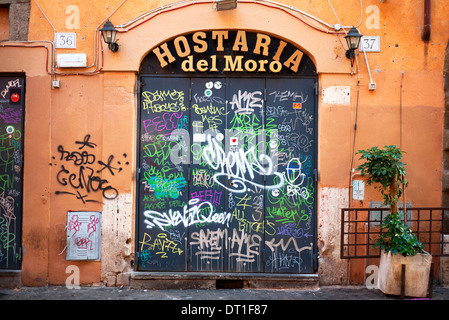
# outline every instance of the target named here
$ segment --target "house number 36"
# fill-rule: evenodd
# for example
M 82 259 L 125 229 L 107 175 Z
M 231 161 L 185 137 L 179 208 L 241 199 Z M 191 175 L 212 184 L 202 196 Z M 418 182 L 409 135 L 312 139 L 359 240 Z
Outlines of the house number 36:
M 76 33 L 56 33 L 55 42 L 55 48 L 64 48 L 75 49 L 76 47 Z

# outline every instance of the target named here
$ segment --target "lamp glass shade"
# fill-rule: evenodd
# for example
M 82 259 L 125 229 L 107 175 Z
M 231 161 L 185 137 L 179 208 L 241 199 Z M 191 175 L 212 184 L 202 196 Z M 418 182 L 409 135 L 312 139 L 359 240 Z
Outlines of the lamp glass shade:
M 360 40 L 362 36 L 358 30 L 358 29 L 354 27 L 353 26 L 345 37 L 348 46 L 348 50 L 356 50 L 359 46 Z
M 102 29 L 100 29 L 100 33 L 101 32 L 105 43 L 110 44 L 115 43 L 115 42 L 117 31 L 111 22 L 108 20 L 104 25 Z

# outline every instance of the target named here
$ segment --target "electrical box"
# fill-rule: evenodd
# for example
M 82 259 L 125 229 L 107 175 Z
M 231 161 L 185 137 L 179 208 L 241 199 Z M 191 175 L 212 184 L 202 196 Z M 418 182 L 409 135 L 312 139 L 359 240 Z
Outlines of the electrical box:
M 58 54 L 57 57 L 57 67 L 60 68 L 79 68 L 86 67 L 87 65 L 87 57 L 85 53 L 70 53 L 66 54 Z
M 59 88 L 60 86 L 60 81 L 58 80 L 52 80 L 52 87 L 55 88 Z
M 101 212 L 81 212 L 69 211 L 67 214 L 67 223 L 66 260 L 100 260 L 101 256 Z
M 353 200 L 358 200 L 363 201 L 364 199 L 365 185 L 365 181 L 363 180 L 353 180 Z

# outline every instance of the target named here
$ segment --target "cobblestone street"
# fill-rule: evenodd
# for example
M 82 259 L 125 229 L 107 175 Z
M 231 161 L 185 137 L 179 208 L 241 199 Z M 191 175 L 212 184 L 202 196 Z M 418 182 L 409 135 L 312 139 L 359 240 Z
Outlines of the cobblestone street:
M 0 300 L 187 300 L 282 300 L 401 300 L 396 296 L 387 296 L 377 289 L 369 289 L 359 286 L 340 286 L 322 287 L 316 290 L 283 290 L 227 289 L 205 290 L 188 289 L 184 290 L 146 290 L 111 287 L 82 287 L 79 289 L 68 289 L 63 286 L 52 286 L 50 287 L 23 287 L 19 289 L 0 289 Z M 434 286 L 432 298 L 420 298 L 423 300 L 449 300 L 449 287 Z M 413 298 L 407 297 L 403 300 L 412 300 Z

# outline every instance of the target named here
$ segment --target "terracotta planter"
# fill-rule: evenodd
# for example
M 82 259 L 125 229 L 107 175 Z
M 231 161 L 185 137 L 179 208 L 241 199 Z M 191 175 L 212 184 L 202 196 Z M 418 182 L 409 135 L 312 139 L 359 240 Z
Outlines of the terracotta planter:
M 386 255 L 382 250 L 381 255 L 378 276 L 378 287 L 384 294 L 397 295 L 401 295 L 401 278 L 402 264 L 406 265 L 405 280 L 405 296 L 412 297 L 426 297 L 428 289 L 430 270 L 432 260 L 432 256 L 426 252 L 418 254 L 414 256 L 409 256 L 405 257 L 400 254 L 392 254 L 389 251 Z

